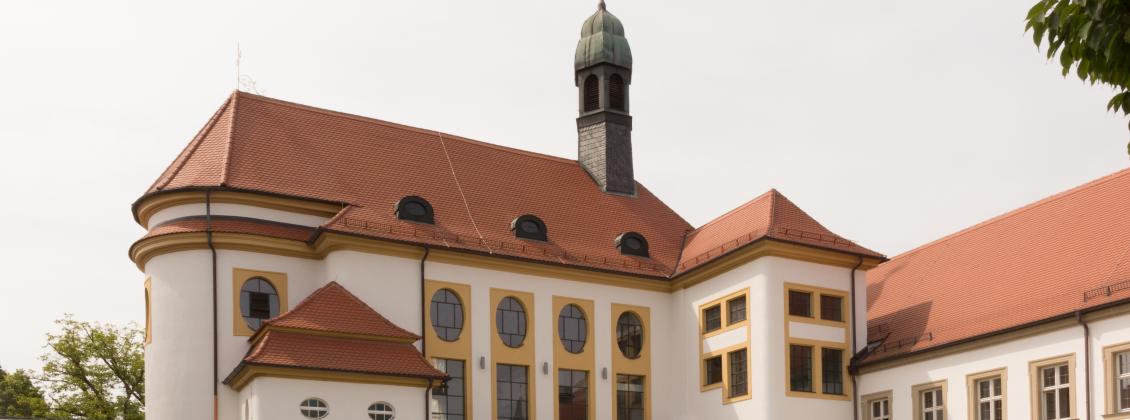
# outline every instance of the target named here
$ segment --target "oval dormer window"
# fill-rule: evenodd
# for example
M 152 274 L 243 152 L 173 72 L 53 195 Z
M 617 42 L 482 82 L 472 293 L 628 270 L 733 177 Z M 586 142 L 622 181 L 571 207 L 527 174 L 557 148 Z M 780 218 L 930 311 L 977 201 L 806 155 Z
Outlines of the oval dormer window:
M 526 239 L 542 241 L 547 241 L 547 233 L 545 224 L 538 217 L 531 215 L 525 215 L 519 217 L 512 222 L 511 227 L 516 237 Z
M 644 257 L 649 257 L 649 247 L 645 238 L 641 235 L 634 232 L 629 232 L 621 235 L 616 239 L 616 245 L 622 255 L 628 255 Z
M 434 224 L 434 217 L 433 210 L 430 204 L 422 198 L 415 196 L 404 197 L 398 204 L 396 212 L 398 219 L 422 223 Z

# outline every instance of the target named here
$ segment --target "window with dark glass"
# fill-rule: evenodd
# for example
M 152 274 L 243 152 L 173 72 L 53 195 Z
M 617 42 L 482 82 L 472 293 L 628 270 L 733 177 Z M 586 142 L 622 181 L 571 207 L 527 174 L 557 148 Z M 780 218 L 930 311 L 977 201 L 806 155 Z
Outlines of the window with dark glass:
M 732 398 L 748 395 L 749 391 L 748 376 L 748 356 L 747 349 L 742 349 L 729 353 L 729 385 L 728 396 Z
M 1117 393 L 1118 408 L 1119 412 L 1130 412 L 1130 351 L 1115 354 L 1114 357 L 1117 363 L 1116 369 L 1115 386 Z
M 812 318 L 812 294 L 807 292 L 791 290 L 788 292 L 789 300 L 789 314 L 793 316 L 806 317 Z
M 881 399 L 870 401 L 870 407 L 871 407 L 869 420 L 891 420 L 890 409 L 890 400 L 886 398 Z
M 976 393 L 977 413 L 977 420 L 1003 420 L 1003 405 L 1004 399 L 1002 391 L 1002 377 L 994 377 L 977 381 L 974 387 Z
M 423 223 L 434 224 L 434 215 L 432 207 L 427 201 L 422 198 L 414 196 L 404 197 L 398 204 L 396 213 L 398 219 Z
M 567 351 L 574 354 L 581 353 L 586 345 L 587 337 L 587 322 L 584 314 L 578 305 L 568 304 L 563 307 L 559 315 L 558 322 L 558 334 L 562 344 Z
M 921 404 L 919 418 L 923 420 L 945 420 L 945 409 L 943 393 L 941 388 L 934 388 L 928 390 L 922 391 L 920 396 Z
M 538 217 L 531 215 L 525 215 L 517 218 L 511 223 L 511 228 L 517 238 L 528 239 L 542 241 L 547 241 L 547 233 L 545 224 Z
M 613 74 L 609 79 L 609 94 L 610 108 L 621 111 L 625 111 L 625 87 L 623 78 L 617 74 Z
M 618 318 L 616 330 L 618 346 L 623 355 L 630 359 L 635 359 L 639 358 L 642 350 L 643 342 L 643 326 L 639 316 L 632 312 L 625 312 Z
M 704 385 L 712 385 L 722 383 L 723 378 L 722 365 L 722 356 L 715 356 L 706 359 L 703 361 L 704 377 Z
M 395 410 L 392 405 L 384 402 L 380 402 L 369 405 L 368 413 L 370 420 L 393 420 L 395 417 Z
M 600 105 L 599 94 L 599 80 L 597 76 L 593 75 L 589 75 L 584 79 L 583 94 L 583 112 L 590 112 L 598 109 Z
M 461 333 L 464 321 L 463 306 L 458 296 L 451 289 L 440 289 L 433 295 L 430 306 L 430 317 L 433 328 L 439 338 L 445 341 L 454 341 L 458 339 Z
M 1041 392 L 1040 401 L 1043 420 L 1054 420 L 1071 418 L 1071 408 L 1070 394 L 1071 386 L 1069 364 L 1061 364 L 1040 369 Z
M 704 333 L 712 332 L 721 329 L 722 325 L 721 312 L 722 314 L 721 305 L 716 305 L 705 308 L 703 311 L 703 327 Z
M 790 345 L 790 388 L 792 391 L 805 392 L 813 392 L 813 347 L 800 345 Z
M 728 325 L 732 325 L 747 320 L 747 309 L 746 304 L 747 300 L 745 295 L 727 301 L 727 306 L 728 316 L 727 321 Z
M 634 232 L 629 232 L 621 235 L 616 239 L 616 244 L 622 255 L 628 255 L 644 257 L 649 257 L 649 247 L 647 242 L 643 236 Z
M 589 411 L 588 380 L 588 372 L 584 371 L 561 369 L 558 374 L 559 420 L 587 420 Z
M 843 355 L 844 351 L 839 349 L 821 348 L 822 364 L 822 372 L 823 394 L 844 395 Z
M 617 374 L 617 383 L 616 420 L 643 420 L 645 407 L 644 404 L 645 399 L 644 396 L 645 388 L 643 376 Z
M 498 364 L 496 372 L 497 410 L 499 420 L 525 420 L 529 418 L 528 393 L 528 368 L 524 366 Z
M 300 413 L 305 417 L 311 419 L 319 419 L 327 417 L 329 413 L 327 404 L 322 400 L 315 398 L 310 398 L 303 401 L 300 405 Z
M 843 313 L 843 298 L 839 296 L 821 295 L 820 310 L 822 320 L 842 322 L 844 320 Z
M 432 390 L 432 416 L 430 420 L 465 420 L 465 362 L 461 360 L 443 359 L 436 359 L 434 363 L 437 369 L 447 374 L 450 379 L 442 385 Z
M 515 297 L 506 297 L 501 300 L 496 311 L 496 326 L 498 334 L 505 345 L 512 348 L 517 348 L 521 346 L 526 338 L 527 322 L 526 311 L 520 302 Z
M 272 284 L 263 278 L 256 277 L 246 281 L 241 288 L 240 297 L 240 303 L 241 315 L 251 330 L 256 331 L 262 326 L 262 322 L 279 315 L 279 299 L 278 292 Z

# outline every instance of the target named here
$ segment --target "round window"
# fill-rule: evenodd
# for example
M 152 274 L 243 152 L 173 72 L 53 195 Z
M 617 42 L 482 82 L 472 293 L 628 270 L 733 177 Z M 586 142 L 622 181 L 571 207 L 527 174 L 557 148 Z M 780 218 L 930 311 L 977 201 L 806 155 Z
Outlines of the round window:
M 643 326 L 639 316 L 632 312 L 625 312 L 618 318 L 616 330 L 618 346 L 623 355 L 630 359 L 636 359 L 640 357 L 643 345 Z
M 582 352 L 585 346 L 587 339 L 587 321 L 583 312 L 576 304 L 569 304 L 563 307 L 559 315 L 558 324 L 558 334 L 562 344 L 567 351 L 574 354 L 578 354 Z
M 241 314 L 250 329 L 254 331 L 259 329 L 264 321 L 279 315 L 279 297 L 276 289 L 271 283 L 259 276 L 246 281 L 240 291 L 240 306 Z
M 520 223 L 521 230 L 525 233 L 530 234 L 538 234 L 540 231 L 540 227 L 535 221 L 531 220 L 525 220 Z
M 383 402 L 375 403 L 369 406 L 368 413 L 370 419 L 377 420 L 393 420 L 395 417 L 395 411 L 391 404 Z
M 463 326 L 464 321 L 463 306 L 458 296 L 451 289 L 439 289 L 433 296 L 430 306 L 430 315 L 433 328 L 439 338 L 445 341 L 456 341 L 460 336 Z
M 310 398 L 300 403 L 300 413 L 305 417 L 311 419 L 318 419 L 325 418 L 328 414 L 328 406 L 324 401 L 316 398 Z
M 500 301 L 496 311 L 496 327 L 500 338 L 506 346 L 513 348 L 517 348 L 522 345 L 526 336 L 527 326 L 527 322 L 526 311 L 520 302 L 514 297 L 506 297 Z
M 408 215 L 416 217 L 421 217 L 426 215 L 427 211 L 426 207 L 421 203 L 417 201 L 409 201 L 405 203 L 404 208 L 405 211 Z

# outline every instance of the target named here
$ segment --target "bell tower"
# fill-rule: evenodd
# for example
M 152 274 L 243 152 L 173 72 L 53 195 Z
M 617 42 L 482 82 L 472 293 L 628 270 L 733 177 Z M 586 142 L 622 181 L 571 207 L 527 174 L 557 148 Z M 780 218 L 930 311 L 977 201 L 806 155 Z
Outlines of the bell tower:
M 606 10 L 605 2 L 601 0 L 597 11 L 584 22 L 575 55 L 575 82 L 578 89 L 579 115 L 577 119 L 578 135 L 578 161 L 604 192 L 625 195 L 636 195 L 633 166 L 631 136 L 632 119 L 629 113 L 629 89 L 632 73 L 632 56 L 621 21 Z

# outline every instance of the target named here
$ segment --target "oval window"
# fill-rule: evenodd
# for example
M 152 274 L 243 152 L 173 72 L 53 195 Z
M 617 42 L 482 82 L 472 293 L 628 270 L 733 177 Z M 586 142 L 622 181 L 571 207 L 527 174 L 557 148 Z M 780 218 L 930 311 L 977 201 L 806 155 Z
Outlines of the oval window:
M 368 410 L 369 417 L 373 420 L 393 420 L 395 417 L 395 411 L 391 404 L 383 402 L 371 404 Z
M 578 354 L 583 352 L 587 339 L 587 321 L 583 312 L 576 304 L 569 304 L 563 307 L 559 315 L 558 324 L 558 334 L 562 344 L 567 351 L 574 354 Z
M 240 306 L 241 314 L 250 329 L 255 332 L 261 327 L 263 322 L 279 315 L 279 298 L 277 290 L 270 282 L 260 277 L 248 279 L 241 288 L 240 297 Z
M 527 322 L 526 311 L 520 302 L 514 297 L 506 297 L 501 300 L 496 311 L 496 326 L 498 334 L 503 343 L 509 347 L 514 348 L 520 347 L 523 343 L 526 336 L 527 326 Z
M 635 359 L 639 358 L 642 351 L 643 343 L 643 325 L 638 315 L 632 312 L 625 312 L 618 318 L 616 330 L 618 346 L 623 355 L 629 359 Z
M 464 321 L 463 306 L 458 296 L 451 289 L 439 289 L 433 296 L 430 306 L 430 313 L 431 321 L 434 331 L 441 340 L 448 341 L 456 341 L 460 336 L 463 326 Z
M 328 406 L 324 401 L 316 398 L 310 398 L 300 403 L 300 413 L 305 417 L 311 419 L 318 419 L 325 418 L 328 414 Z

